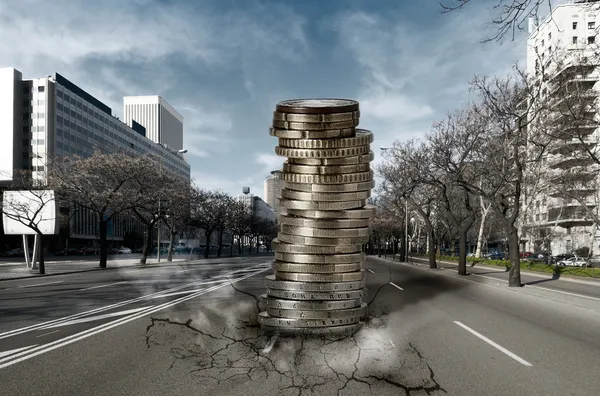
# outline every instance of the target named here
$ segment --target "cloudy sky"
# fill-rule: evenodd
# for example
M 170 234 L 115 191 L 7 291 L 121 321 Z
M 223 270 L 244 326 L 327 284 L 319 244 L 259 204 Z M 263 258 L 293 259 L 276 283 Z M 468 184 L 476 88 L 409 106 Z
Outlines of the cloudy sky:
M 59 72 L 113 108 L 117 116 L 122 116 L 122 96 L 160 94 L 185 116 L 184 141 L 193 175 L 199 185 L 238 194 L 244 186 L 250 186 L 253 193 L 262 196 L 264 178 L 283 161 L 273 153 L 277 141 L 267 133 L 276 103 L 281 100 L 302 97 L 340 97 L 360 100 L 361 127 L 372 130 L 376 138 L 373 149 L 379 157 L 379 147 L 390 144 L 395 140 L 421 136 L 429 130 L 432 123 L 469 98 L 467 81 L 475 74 L 506 74 L 515 61 L 525 61 L 525 47 L 522 35 L 515 40 L 483 44 L 479 41 L 493 30 L 488 24 L 497 0 L 475 0 L 466 9 L 441 16 L 438 0 L 103 0 L 99 2 L 71 0 L 0 0 L 0 67 L 11 66 L 23 72 L 25 78 L 41 77 Z

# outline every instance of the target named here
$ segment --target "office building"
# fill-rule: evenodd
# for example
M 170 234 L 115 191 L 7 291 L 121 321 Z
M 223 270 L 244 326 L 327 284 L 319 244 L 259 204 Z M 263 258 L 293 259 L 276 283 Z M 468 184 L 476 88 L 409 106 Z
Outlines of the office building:
M 249 210 L 251 214 L 259 218 L 274 221 L 276 221 L 276 215 L 271 206 L 267 204 L 264 200 L 259 197 L 249 193 L 250 194 L 242 194 L 238 195 L 237 199 L 241 201 L 244 205 Z
M 571 197 L 575 194 L 587 200 L 588 209 L 596 211 L 599 191 L 589 188 L 589 182 L 567 187 L 552 181 L 564 178 L 567 173 L 576 170 L 578 174 L 589 171 L 592 178 L 597 177 L 589 158 L 583 151 L 580 136 L 592 150 L 599 143 L 598 122 L 590 122 L 583 125 L 579 123 L 560 129 L 561 139 L 555 139 L 542 161 L 546 176 L 545 184 L 549 187 L 542 192 L 530 191 L 528 199 L 528 209 L 522 223 L 522 250 L 535 252 L 548 251 L 555 255 L 563 253 L 573 253 L 582 248 L 588 248 L 595 257 L 600 253 L 597 232 L 589 215 L 581 203 Z M 527 43 L 527 73 L 537 77 L 542 84 L 541 94 L 548 96 L 548 102 L 558 109 L 564 107 L 564 101 L 568 94 L 559 89 L 559 84 L 581 90 L 589 100 L 588 119 L 597 119 L 597 105 L 593 103 L 599 94 L 600 64 L 597 54 L 597 32 L 600 25 L 600 2 L 580 1 L 555 6 L 551 14 L 539 24 L 530 19 L 530 33 Z M 568 114 L 557 112 L 556 117 L 567 117 Z
M 151 140 L 173 150 L 179 150 L 183 148 L 183 117 L 165 100 L 159 96 L 126 96 L 124 99 L 124 122 L 133 127 L 137 123 L 144 127 L 146 131 L 146 137 Z
M 0 181 L 6 184 L 11 182 L 13 169 L 31 170 L 34 178 L 45 183 L 45 167 L 51 157 L 72 155 L 89 156 L 96 150 L 104 152 L 124 151 L 133 155 L 151 155 L 164 158 L 163 169 L 184 180 L 190 180 L 190 166 L 182 155 L 175 150 L 164 147 L 147 138 L 143 126 L 138 123 L 130 127 L 118 119 L 109 107 L 58 73 L 44 78 L 23 79 L 21 73 L 13 68 L 1 68 L 0 73 L 0 135 L 2 139 L 0 158 Z M 64 221 L 70 221 L 67 239 L 74 240 L 76 244 L 97 239 L 97 222 L 94 215 L 84 209 L 73 207 L 60 209 Z M 126 232 L 144 232 L 139 223 L 131 217 L 117 216 L 109 226 L 108 237 L 113 240 L 122 240 Z
M 281 191 L 285 186 L 285 182 L 280 178 L 281 172 L 280 170 L 271 171 L 271 175 L 266 178 L 264 182 L 264 198 L 267 204 L 272 208 L 275 213 L 279 213 L 279 198 Z

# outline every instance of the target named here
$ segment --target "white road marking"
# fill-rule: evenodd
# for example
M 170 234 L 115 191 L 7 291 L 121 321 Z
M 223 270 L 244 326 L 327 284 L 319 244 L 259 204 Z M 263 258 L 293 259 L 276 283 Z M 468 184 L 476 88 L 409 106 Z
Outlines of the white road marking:
M 375 273 L 372 269 L 369 269 L 367 270 L 371 273 Z
M 510 357 L 517 361 L 523 365 L 527 366 L 531 366 L 533 365 L 505 348 L 496 343 L 479 333 L 469 327 L 458 321 L 454 321 L 454 323 L 473 334 L 484 341 L 496 348 Z
M 33 287 L 44 286 L 54 284 L 62 283 L 65 281 L 56 281 L 52 282 L 44 283 L 40 284 L 26 285 L 18 286 L 21 288 L 28 288 Z
M 40 328 L 43 329 L 48 329 L 65 326 L 93 321 L 100 320 L 113 317 L 122 316 L 133 314 L 152 307 L 152 306 L 148 307 L 143 307 L 122 311 L 114 312 L 106 314 L 86 317 L 63 322 L 57 324 L 53 324 Z
M 390 284 L 398 289 L 403 291 L 404 289 L 392 282 L 389 282 Z
M 129 304 L 150 299 L 154 296 L 165 294 L 190 287 L 203 284 L 203 281 L 198 282 L 196 281 L 161 291 L 138 297 L 128 300 L 102 307 L 97 308 L 68 316 L 29 326 L 8 331 L 0 334 L 0 339 L 1 339 L 17 335 L 36 330 L 50 324 L 62 322 L 73 319 L 82 317 L 96 313 L 105 311 L 123 306 Z M 260 269 L 261 263 L 248 268 Z M 264 272 L 265 270 L 259 272 Z
M 36 345 L 33 345 L 16 349 L 5 351 L 0 352 L 0 359 L 1 359 L 7 356 L 15 354 L 22 351 L 30 349 L 38 345 L 39 344 L 34 344 Z
M 278 337 L 277 335 L 273 335 L 265 347 L 262 351 L 262 353 L 268 354 L 272 349 L 276 342 Z
M 394 343 L 390 340 L 389 341 L 393 348 L 395 348 L 395 347 Z
M 0 359 L 0 369 L 7 367 L 61 347 L 89 337 L 148 315 L 181 303 L 207 293 L 227 286 L 266 271 L 268 269 L 264 269 L 256 272 L 204 290 L 200 292 L 171 301 L 130 316 L 113 321 L 69 336 L 62 339 L 17 353 L 5 358 Z
M 36 336 L 36 338 L 44 337 L 44 336 L 52 334 L 57 332 L 61 330 L 55 330 L 53 331 L 39 335 L 40 336 Z
M 547 291 L 559 293 L 572 296 L 588 299 L 596 301 L 600 301 L 600 298 L 593 297 L 580 294 L 563 291 L 548 288 L 537 286 L 530 285 L 526 285 L 525 288 L 533 288 L 545 290 Z
M 87 288 L 81 289 L 78 291 L 83 291 L 95 289 L 107 287 L 119 284 L 127 283 L 127 281 L 120 281 L 122 282 L 117 282 L 103 285 L 95 286 Z

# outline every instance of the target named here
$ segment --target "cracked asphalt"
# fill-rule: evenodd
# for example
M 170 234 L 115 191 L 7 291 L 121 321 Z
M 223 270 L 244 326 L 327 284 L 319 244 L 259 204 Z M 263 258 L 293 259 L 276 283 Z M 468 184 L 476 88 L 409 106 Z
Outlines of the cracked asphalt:
M 258 296 L 264 292 L 263 279 L 271 270 L 260 272 L 231 284 L 226 280 L 203 294 L 179 301 L 180 291 L 168 295 L 172 305 L 140 315 L 117 326 L 3 368 L 0 358 L 0 381 L 3 395 L 420 395 L 596 395 L 600 386 L 600 302 L 572 296 L 567 300 L 547 290 L 510 289 L 490 279 L 473 276 L 460 278 L 451 271 L 430 271 L 426 267 L 395 263 L 371 257 L 367 259 L 369 316 L 363 328 L 351 337 L 341 338 L 305 337 L 272 337 L 263 334 L 257 322 L 257 312 L 263 308 Z M 0 352 L 41 342 L 34 333 L 19 336 L 0 340 Z M 180 283 L 189 275 L 197 279 L 215 279 L 216 272 L 198 267 L 181 274 Z M 266 259 L 258 258 L 243 263 L 223 262 L 218 273 L 254 266 Z M 84 329 L 73 325 L 73 335 L 90 328 L 89 322 Z M 52 339 L 60 343 L 67 333 Z M 106 293 L 115 296 L 115 290 L 107 287 Z M 52 287 L 48 286 L 47 295 L 52 296 Z M 26 324 L 34 321 L 29 313 Z M 0 320 L 8 330 L 6 318 Z M 117 281 L 103 278 L 103 282 Z

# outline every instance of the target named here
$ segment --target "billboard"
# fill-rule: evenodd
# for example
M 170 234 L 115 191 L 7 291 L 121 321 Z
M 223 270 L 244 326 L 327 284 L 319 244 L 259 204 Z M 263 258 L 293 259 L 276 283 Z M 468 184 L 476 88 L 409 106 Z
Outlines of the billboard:
M 0 136 L 2 143 L 0 146 L 0 181 L 11 181 L 13 178 L 13 170 L 15 167 L 14 155 L 15 133 L 16 128 L 20 128 L 20 126 L 16 125 L 17 121 L 16 114 L 16 93 L 21 90 L 20 85 L 21 73 L 11 68 L 0 68 Z
M 53 190 L 25 190 L 23 191 L 4 191 L 2 198 L 2 206 L 3 210 L 2 217 L 5 234 L 14 235 L 35 235 L 36 233 L 30 225 L 37 226 L 43 235 L 57 235 L 59 230 L 58 211 L 58 204 Z

